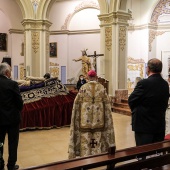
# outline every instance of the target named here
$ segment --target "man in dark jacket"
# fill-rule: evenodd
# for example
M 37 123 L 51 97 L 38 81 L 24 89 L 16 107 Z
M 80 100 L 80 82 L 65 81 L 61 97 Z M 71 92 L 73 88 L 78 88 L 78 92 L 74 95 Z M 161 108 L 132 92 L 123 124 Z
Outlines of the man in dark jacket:
M 162 63 L 159 59 L 154 58 L 150 60 L 149 59 L 147 66 L 147 72 L 148 78 L 142 80 L 138 82 L 134 90 L 129 97 L 128 101 L 130 108 L 132 112 L 132 129 L 135 133 L 135 137 L 136 143 L 137 146 L 162 141 L 164 140 L 165 132 L 165 113 L 168 105 L 169 93 L 169 87 L 167 82 L 163 79 L 161 75 L 162 67 Z
M 20 113 L 23 107 L 23 103 L 21 95 L 19 90 L 18 83 L 10 79 L 11 77 L 11 67 L 6 63 L 1 63 L 0 66 L 0 143 L 4 143 L 5 139 L 6 133 L 8 134 L 8 150 L 9 154 L 7 166 L 9 170 L 13 170 L 19 168 L 16 164 L 17 158 L 17 152 L 19 137 L 19 126 L 21 118 L 21 117 Z M 1 148 L 2 155 L 0 160 L 1 164 L 0 170 L 4 169 L 3 148 L 2 146 Z

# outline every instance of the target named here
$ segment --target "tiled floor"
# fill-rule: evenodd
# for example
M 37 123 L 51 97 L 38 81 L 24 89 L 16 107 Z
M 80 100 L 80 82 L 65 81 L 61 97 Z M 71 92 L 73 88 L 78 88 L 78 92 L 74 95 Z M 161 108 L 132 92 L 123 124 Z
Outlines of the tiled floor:
M 69 127 L 64 127 L 59 129 L 43 130 L 38 130 L 32 131 L 20 132 L 20 138 L 18 152 L 18 159 L 17 164 L 19 164 L 21 169 L 22 168 L 26 168 L 32 166 L 40 165 L 67 159 L 67 155 L 69 136 Z M 130 126 L 131 117 L 129 116 L 113 113 L 114 126 L 115 130 L 116 146 L 116 150 L 130 147 L 135 146 L 134 136 L 132 131 L 131 130 L 131 124 Z M 7 141 L 6 139 L 5 146 L 4 157 L 6 161 L 7 159 L 8 154 L 7 151 Z

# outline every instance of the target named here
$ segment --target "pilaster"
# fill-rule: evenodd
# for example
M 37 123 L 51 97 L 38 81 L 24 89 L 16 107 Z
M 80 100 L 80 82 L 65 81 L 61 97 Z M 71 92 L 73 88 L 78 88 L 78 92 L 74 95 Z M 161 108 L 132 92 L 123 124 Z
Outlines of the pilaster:
M 49 28 L 51 25 L 51 23 L 49 21 L 45 20 L 37 20 L 25 19 L 22 23 L 22 24 L 24 27 L 24 42 L 26 49 L 25 47 L 24 54 L 25 58 L 24 67 L 26 70 L 26 76 L 30 76 L 29 75 L 37 77 L 39 76 L 43 76 L 45 73 L 49 71 Z
M 100 59 L 100 74 L 104 74 L 106 79 L 109 80 L 109 94 L 114 95 L 116 89 L 126 89 L 127 75 L 127 54 L 126 56 L 127 50 L 127 32 L 128 20 L 130 19 L 131 15 L 128 13 L 120 11 L 117 12 L 113 12 L 108 14 L 100 15 L 99 16 L 101 23 L 100 28 L 101 26 L 101 52 L 104 53 L 104 57 Z

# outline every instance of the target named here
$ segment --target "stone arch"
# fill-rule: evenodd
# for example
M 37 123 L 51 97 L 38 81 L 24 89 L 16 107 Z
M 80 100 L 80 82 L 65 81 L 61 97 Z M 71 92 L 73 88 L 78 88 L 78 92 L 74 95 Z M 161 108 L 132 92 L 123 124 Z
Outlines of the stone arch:
M 100 10 L 99 6 L 98 5 L 98 4 L 92 2 L 90 3 L 85 1 L 83 2 L 76 7 L 75 6 L 75 11 L 74 9 L 73 13 L 68 14 L 67 18 L 65 19 L 65 23 L 64 24 L 61 28 L 61 30 L 67 30 L 69 24 L 73 16 L 80 11 L 88 8 L 91 8 Z
M 120 0 L 119 4 L 119 8 L 120 10 L 124 10 L 125 12 L 127 4 L 127 0 Z
M 45 1 L 44 6 L 43 5 L 44 4 L 40 4 L 43 6 L 44 9 L 42 14 L 42 18 L 45 19 L 49 18 L 49 16 L 50 10 L 52 6 L 56 1 L 57 0 L 48 0 L 50 1 Z M 101 14 L 104 13 L 108 12 L 107 11 L 107 5 L 106 1 L 108 0 L 98 0 L 99 6 L 95 9 L 99 9 Z M 41 7 L 40 7 L 41 9 L 43 8 Z M 89 6 L 88 8 L 90 8 Z M 93 8 L 95 8 L 94 6 Z
M 57 0 L 53 0 L 49 1 L 40 1 L 38 6 L 37 13 L 37 18 L 39 19 L 46 20 L 50 17 L 47 16 L 49 16 L 49 12 L 52 6 L 55 2 Z
M 116 1 L 110 0 L 110 2 L 109 13 L 120 10 L 126 10 L 127 2 L 127 0 L 114 0 Z
M 98 0 L 98 1 L 100 8 L 100 14 L 105 14 L 107 11 L 108 7 L 107 0 Z
M 170 4 L 169 0 L 158 0 L 154 9 L 151 15 L 150 23 L 156 24 L 157 22 L 158 24 L 158 19 L 160 15 L 165 14 L 170 14 L 170 8 L 166 8 L 166 4 L 169 3 L 170 6 Z
M 33 19 L 34 17 L 34 13 L 33 6 L 31 2 L 32 1 L 25 0 L 19 1 L 21 0 L 16 0 L 16 1 L 20 8 L 23 16 L 23 20 L 25 18 L 29 19 Z
M 38 17 L 39 18 L 43 18 L 41 19 L 45 20 L 49 19 L 49 14 L 51 9 L 53 5 L 56 1 L 57 0 L 50 0 L 46 1 L 41 1 L 38 8 L 37 13 L 39 14 Z

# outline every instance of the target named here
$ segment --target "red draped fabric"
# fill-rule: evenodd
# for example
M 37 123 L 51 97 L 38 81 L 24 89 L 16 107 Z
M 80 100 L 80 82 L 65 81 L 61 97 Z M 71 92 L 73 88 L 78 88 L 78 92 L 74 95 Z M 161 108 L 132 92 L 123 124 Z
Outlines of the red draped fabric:
M 42 98 L 41 100 L 30 103 L 24 104 L 24 106 L 21 115 L 22 118 L 20 126 L 20 130 L 33 129 L 40 129 L 47 128 L 47 129 L 55 127 L 60 127 L 70 125 L 71 120 L 71 116 L 73 104 L 76 95 L 77 94 L 70 91 L 69 94 L 65 95 L 60 95 L 53 97 L 47 98 Z

